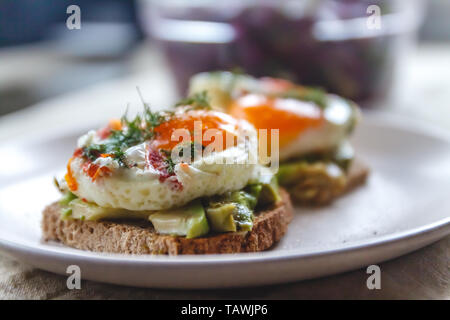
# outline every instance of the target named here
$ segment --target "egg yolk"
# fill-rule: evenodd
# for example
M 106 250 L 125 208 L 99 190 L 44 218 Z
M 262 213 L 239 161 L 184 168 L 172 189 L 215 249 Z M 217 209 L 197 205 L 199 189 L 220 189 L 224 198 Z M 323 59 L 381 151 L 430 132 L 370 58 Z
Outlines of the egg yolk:
M 152 148 L 159 149 L 171 150 L 182 141 L 181 137 L 173 137 L 173 135 L 177 129 L 185 129 L 189 132 L 191 141 L 201 141 L 202 145 L 205 146 L 215 141 L 215 137 L 212 137 L 210 141 L 205 141 L 205 133 L 208 129 L 212 135 L 217 134 L 221 135 L 224 150 L 228 146 L 234 145 L 234 139 L 238 126 L 238 122 L 233 118 L 225 114 L 213 111 L 201 110 L 193 110 L 181 114 L 175 115 L 168 121 L 164 122 L 153 130 L 156 134 L 155 138 L 152 142 Z M 228 143 L 227 145 L 227 137 L 233 137 L 233 144 Z M 195 133 L 199 137 L 194 137 Z
M 67 172 L 65 176 L 65 179 L 67 183 L 68 187 L 70 191 L 76 191 L 78 188 L 78 184 L 76 180 L 73 175 L 71 168 L 71 162 L 73 161 L 73 157 L 69 159 L 67 166 Z
M 296 140 L 302 133 L 311 128 L 318 127 L 323 123 L 324 119 L 322 110 L 314 104 L 296 99 L 270 97 L 260 94 L 249 94 L 239 98 L 232 103 L 230 107 L 230 114 L 235 117 L 240 119 L 244 119 L 251 123 L 258 129 L 269 129 L 268 136 L 271 129 L 279 129 L 279 147 L 281 148 Z

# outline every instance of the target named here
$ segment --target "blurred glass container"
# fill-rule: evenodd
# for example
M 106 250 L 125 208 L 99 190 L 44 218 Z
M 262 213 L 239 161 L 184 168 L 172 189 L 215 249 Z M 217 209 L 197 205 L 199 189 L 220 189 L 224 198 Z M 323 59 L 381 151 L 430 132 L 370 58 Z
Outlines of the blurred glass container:
M 152 38 L 158 41 L 174 74 L 180 93 L 185 93 L 189 79 L 193 74 L 204 71 L 236 69 L 257 76 L 283 77 L 305 85 L 320 86 L 365 105 L 379 104 L 390 94 L 394 78 L 405 55 L 414 45 L 418 27 L 421 21 L 422 5 L 421 0 L 275 0 L 219 1 L 197 0 L 186 1 L 174 0 L 156 1 L 143 1 L 142 20 L 144 28 Z M 377 12 L 368 12 L 369 5 L 377 5 L 380 10 L 380 28 L 371 27 L 369 17 Z

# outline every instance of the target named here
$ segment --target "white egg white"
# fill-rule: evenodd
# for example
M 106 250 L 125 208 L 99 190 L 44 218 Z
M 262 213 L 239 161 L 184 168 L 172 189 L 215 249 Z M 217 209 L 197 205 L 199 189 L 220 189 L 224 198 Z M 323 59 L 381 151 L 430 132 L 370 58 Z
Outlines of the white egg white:
M 79 157 L 74 159 L 71 163 L 71 171 L 78 184 L 77 190 L 73 191 L 79 197 L 103 207 L 120 208 L 131 210 L 159 210 L 182 206 L 194 199 L 205 196 L 210 196 L 241 189 L 250 182 L 260 178 L 261 170 L 256 161 L 246 161 L 257 147 L 256 131 L 247 121 L 240 121 L 243 126 L 244 133 L 252 138 L 245 141 L 238 141 L 237 145 L 218 152 L 214 152 L 191 163 L 176 164 L 174 168 L 175 175 L 163 181 L 159 178 L 161 173 L 146 162 L 146 142 L 129 148 L 125 152 L 125 162 L 132 164 L 131 168 L 119 167 L 118 161 L 109 157 L 103 158 L 98 158 L 94 163 L 110 168 L 112 172 L 93 181 L 82 169 L 85 160 Z M 87 137 L 80 138 L 80 146 L 95 140 L 90 131 Z M 177 181 L 182 184 L 182 188 L 177 188 Z

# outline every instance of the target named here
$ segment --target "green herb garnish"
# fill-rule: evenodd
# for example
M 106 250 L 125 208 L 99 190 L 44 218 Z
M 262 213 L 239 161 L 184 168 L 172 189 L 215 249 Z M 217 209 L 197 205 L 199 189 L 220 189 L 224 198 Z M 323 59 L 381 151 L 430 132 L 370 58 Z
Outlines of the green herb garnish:
M 174 172 L 175 164 L 170 156 L 164 160 L 166 164 L 166 169 L 168 174 L 173 174 Z
M 120 130 L 112 130 L 110 135 L 103 143 L 97 144 L 92 144 L 83 148 L 83 156 L 92 161 L 94 161 L 103 154 L 106 154 L 118 161 L 119 165 L 126 167 L 129 167 L 125 160 L 125 150 L 131 147 L 139 144 L 147 140 L 152 139 L 155 135 L 155 128 L 165 122 L 171 113 L 167 112 L 162 113 L 158 112 L 152 112 L 148 104 L 143 101 L 144 106 L 144 110 L 142 114 L 137 114 L 133 119 L 129 120 L 127 116 L 127 112 L 121 117 L 121 123 L 124 129 Z
M 193 109 L 211 109 L 210 100 L 207 91 L 201 91 L 203 92 L 196 93 L 191 96 L 181 100 L 175 105 L 176 107 L 181 106 L 190 106 L 192 110 Z

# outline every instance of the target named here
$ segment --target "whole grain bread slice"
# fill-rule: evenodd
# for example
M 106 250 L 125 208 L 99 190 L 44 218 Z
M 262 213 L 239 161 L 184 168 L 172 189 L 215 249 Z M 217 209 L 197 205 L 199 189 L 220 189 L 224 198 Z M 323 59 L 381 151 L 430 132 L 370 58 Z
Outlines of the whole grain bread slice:
M 352 163 L 347 173 L 347 179 L 345 187 L 342 191 L 338 196 L 346 193 L 365 183 L 369 175 L 370 171 L 369 167 L 360 159 L 356 159 Z
M 93 221 L 67 220 L 61 219 L 61 208 L 57 202 L 46 207 L 43 213 L 42 228 L 44 241 L 53 240 L 78 249 L 99 252 L 134 254 L 167 254 L 171 255 L 190 254 L 208 254 L 254 252 L 268 249 L 286 233 L 288 225 L 293 217 L 293 208 L 289 196 L 285 191 L 281 190 L 282 201 L 269 210 L 256 213 L 253 229 L 249 232 L 222 233 L 194 239 L 157 234 L 150 223 L 131 221 Z

